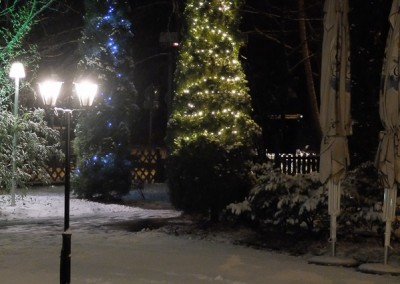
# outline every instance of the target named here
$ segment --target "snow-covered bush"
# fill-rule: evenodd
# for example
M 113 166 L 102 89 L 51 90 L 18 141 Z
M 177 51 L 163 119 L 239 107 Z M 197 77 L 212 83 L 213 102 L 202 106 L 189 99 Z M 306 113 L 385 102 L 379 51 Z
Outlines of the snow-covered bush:
M 0 111 L 0 189 L 9 190 L 11 186 L 12 174 L 12 143 L 14 131 L 17 131 L 16 164 L 17 169 L 15 177 L 18 187 L 25 187 L 31 179 L 32 175 L 36 176 L 44 182 L 49 181 L 50 177 L 46 170 L 48 160 L 57 156 L 61 158 L 61 153 L 59 150 L 59 133 L 55 130 L 51 129 L 44 120 L 44 111 L 40 109 L 30 111 L 24 111 L 23 115 L 19 116 L 15 124 L 15 116 L 10 112 L 6 110 Z
M 346 178 L 343 182 L 342 187 L 342 211 L 338 218 L 343 230 L 353 234 L 355 230 L 364 230 L 369 231 L 374 230 L 380 230 L 383 225 L 382 217 L 382 210 L 384 190 L 379 181 L 377 170 L 372 162 L 365 162 L 355 169 L 348 172 Z
M 228 211 L 238 216 L 245 216 L 257 225 L 284 229 L 307 228 L 310 232 L 329 231 L 328 199 L 326 187 L 319 182 L 318 173 L 291 176 L 281 173 L 280 169 L 273 168 L 272 163 L 253 166 L 253 172 L 257 179 L 256 185 L 243 202 L 231 204 L 227 207 Z M 381 219 L 382 213 L 383 189 L 379 182 L 377 171 L 372 162 L 367 162 L 348 172 L 346 178 L 342 183 L 341 212 L 337 219 L 339 234 L 353 235 L 361 231 L 381 231 L 384 224 Z M 400 222 L 394 222 L 394 229 L 398 228 Z M 400 197 L 396 202 L 400 207 Z
M 317 173 L 291 176 L 281 173 L 280 169 L 273 168 L 272 164 L 268 163 L 266 164 L 256 164 L 252 170 L 257 179 L 257 184 L 251 191 L 248 197 L 242 203 L 232 204 L 228 205 L 228 210 L 237 215 L 244 214 L 248 216 L 254 222 L 261 226 L 271 226 L 283 229 L 306 228 L 310 231 L 318 231 L 323 227 L 322 223 L 323 215 L 327 213 L 326 201 L 327 197 L 322 186 L 319 181 Z

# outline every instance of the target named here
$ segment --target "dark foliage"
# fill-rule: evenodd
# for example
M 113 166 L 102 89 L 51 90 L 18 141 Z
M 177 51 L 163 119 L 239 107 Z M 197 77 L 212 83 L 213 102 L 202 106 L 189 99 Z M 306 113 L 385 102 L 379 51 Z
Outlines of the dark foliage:
M 87 13 L 80 49 L 82 57 L 79 67 L 80 76 L 85 77 L 89 75 L 94 78 L 99 84 L 100 91 L 93 107 L 80 117 L 76 129 L 76 137 L 74 143 L 74 149 L 77 156 L 78 171 L 75 176 L 74 189 L 82 196 L 90 199 L 98 197 L 103 199 L 118 198 L 129 191 L 131 183 L 131 176 L 129 159 L 131 148 L 130 140 L 135 111 L 137 107 L 135 103 L 136 89 L 132 82 L 132 73 L 133 63 L 130 46 L 132 38 L 131 23 L 125 18 L 124 9 L 124 3 L 111 2 L 105 3 L 95 3 L 91 1 L 84 1 Z
M 110 201 L 118 201 L 129 192 L 131 183 L 131 165 L 130 161 L 113 154 L 109 154 L 101 156 L 94 156 L 84 161 L 81 170 L 79 168 L 77 174 L 81 177 L 79 180 L 75 179 L 74 184 L 75 191 L 79 197 L 91 200 Z
M 241 200 L 245 197 L 251 186 L 251 177 L 249 174 L 249 167 L 242 163 L 247 159 L 245 150 L 240 148 L 229 151 L 217 143 L 203 138 L 197 140 L 189 142 L 176 153 L 170 156 L 168 164 L 168 182 L 170 190 L 171 203 L 178 208 L 190 213 L 211 214 L 211 220 L 217 221 L 219 212 L 229 203 Z

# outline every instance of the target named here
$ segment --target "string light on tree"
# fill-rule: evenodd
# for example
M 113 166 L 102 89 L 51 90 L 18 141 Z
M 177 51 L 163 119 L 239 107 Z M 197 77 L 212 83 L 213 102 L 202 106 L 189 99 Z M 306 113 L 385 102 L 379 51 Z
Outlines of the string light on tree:
M 223 144 L 236 143 L 240 140 L 239 144 L 246 143 L 254 134 L 259 132 L 259 128 L 250 117 L 251 110 L 247 84 L 241 65 L 238 59 L 241 43 L 234 27 L 237 26 L 238 15 L 237 8 L 241 3 L 235 0 L 203 1 L 197 1 L 189 0 L 185 12 L 189 19 L 188 26 L 189 33 L 183 42 L 178 66 L 177 79 L 178 87 L 175 98 L 175 111 L 172 115 L 169 124 L 175 135 L 175 147 L 179 149 L 181 140 L 196 139 L 201 136 L 216 139 L 217 133 L 219 142 Z M 191 131 L 198 131 L 195 136 Z
M 130 142 L 132 126 L 134 119 L 136 89 L 133 83 L 133 75 L 132 71 L 133 61 L 130 53 L 132 42 L 131 22 L 124 15 L 126 1 L 107 0 L 109 1 L 84 1 L 86 12 L 84 31 L 82 39 L 81 51 L 84 56 L 81 62 L 84 69 L 79 71 L 91 74 L 96 74 L 103 91 L 101 95 L 95 110 L 80 120 L 76 129 L 76 139 L 74 143 L 79 150 L 77 154 L 78 158 L 79 173 L 77 180 L 80 187 L 76 189 L 87 198 L 91 198 L 97 193 L 107 198 L 110 188 L 114 187 L 116 194 L 122 194 L 130 189 L 130 180 L 129 158 L 131 147 Z M 96 180 L 105 180 L 96 185 Z M 113 182 L 112 186 L 106 184 Z

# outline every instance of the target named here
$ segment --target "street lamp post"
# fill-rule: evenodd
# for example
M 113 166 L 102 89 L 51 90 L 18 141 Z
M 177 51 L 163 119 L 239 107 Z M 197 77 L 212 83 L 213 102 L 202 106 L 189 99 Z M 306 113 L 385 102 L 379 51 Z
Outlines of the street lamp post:
M 15 126 L 18 118 L 18 110 L 19 88 L 19 83 L 20 79 L 25 77 L 25 73 L 24 69 L 23 64 L 19 62 L 14 62 L 11 67 L 9 76 L 15 80 L 15 93 L 13 111 L 14 116 L 15 120 Z M 17 138 L 16 127 L 14 127 L 12 145 L 12 173 L 11 196 L 11 206 L 15 206 L 15 200 L 16 178 L 16 150 Z
M 71 282 L 71 238 L 72 234 L 69 227 L 70 197 L 70 136 L 71 120 L 73 109 L 67 109 L 55 107 L 56 102 L 63 83 L 55 81 L 46 81 L 39 84 L 39 89 L 45 106 L 53 107 L 56 113 L 59 111 L 65 114 L 66 120 L 66 135 L 65 158 L 65 190 L 64 213 L 64 231 L 62 235 L 62 245 L 60 267 L 60 284 L 67 284 Z M 97 89 L 97 85 L 86 81 L 79 83 L 74 83 L 81 107 L 87 107 L 92 105 Z

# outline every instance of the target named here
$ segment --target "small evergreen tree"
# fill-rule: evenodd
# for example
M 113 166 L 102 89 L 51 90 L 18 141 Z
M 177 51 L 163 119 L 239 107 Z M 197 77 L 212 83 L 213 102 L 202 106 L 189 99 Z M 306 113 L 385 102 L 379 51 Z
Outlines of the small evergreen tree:
M 77 158 L 78 169 L 74 181 L 74 188 L 80 196 L 91 199 L 98 197 L 104 199 L 119 198 L 129 191 L 131 182 L 131 169 L 129 158 L 131 148 L 130 141 L 131 126 L 133 122 L 133 113 L 135 108 L 134 99 L 136 91 L 132 81 L 132 72 L 133 64 L 129 46 L 132 35 L 130 22 L 126 20 L 120 5 L 125 5 L 118 1 L 101 1 L 85 0 L 86 13 L 85 24 L 82 40 L 81 50 L 83 57 L 80 63 L 80 74 L 91 74 L 99 83 L 100 93 L 93 110 L 89 110 L 86 114 L 82 115 L 76 128 L 76 136 L 74 147 Z
M 184 13 L 186 20 L 186 32 L 180 51 L 176 74 L 176 82 L 177 88 L 173 103 L 173 111 L 170 118 L 168 128 L 170 159 L 168 167 L 168 179 L 172 201 L 175 206 L 188 212 L 211 213 L 211 219 L 217 219 L 222 208 L 231 201 L 243 199 L 250 187 L 250 182 L 248 162 L 251 157 L 254 139 L 259 133 L 259 128 L 250 116 L 251 112 L 250 98 L 243 69 L 238 59 L 241 43 L 238 32 L 240 0 L 212 0 L 208 1 L 188 0 Z
M 0 110 L 0 189 L 4 189 L 8 191 L 11 187 L 12 175 L 13 175 L 12 166 L 12 148 L 13 132 L 17 131 L 18 142 L 16 146 L 16 164 L 17 170 L 15 174 L 15 178 L 17 186 L 25 188 L 31 180 L 32 176 L 38 177 L 42 182 L 50 182 L 50 177 L 46 170 L 50 158 L 61 158 L 61 152 L 59 149 L 59 135 L 58 131 L 50 128 L 44 119 L 44 111 L 40 109 L 29 111 L 25 109 L 24 114 L 19 116 L 17 121 L 11 112 Z
M 28 0 L 21 4 L 19 0 L 0 2 L 0 103 L 0 189 L 8 191 L 11 187 L 11 181 L 13 176 L 12 165 L 12 144 L 14 133 L 17 139 L 15 155 L 16 171 L 14 176 L 17 186 L 26 187 L 31 179 L 31 175 L 35 175 L 47 182 L 50 178 L 45 168 L 50 157 L 60 156 L 58 132 L 50 128 L 45 121 L 43 110 L 29 110 L 24 103 L 29 97 L 33 98 L 31 83 L 35 78 L 40 57 L 35 44 L 28 43 L 26 40 L 32 28 L 37 22 L 40 14 L 52 4 L 55 0 Z M 10 65 L 15 61 L 20 61 L 25 65 L 26 78 L 21 80 L 19 114 L 17 118 L 13 115 L 15 88 L 13 79 L 9 78 Z

